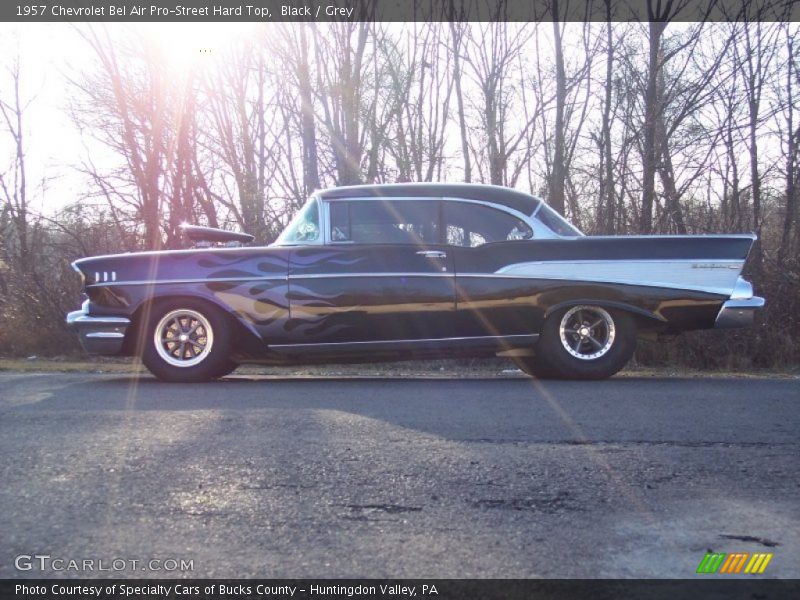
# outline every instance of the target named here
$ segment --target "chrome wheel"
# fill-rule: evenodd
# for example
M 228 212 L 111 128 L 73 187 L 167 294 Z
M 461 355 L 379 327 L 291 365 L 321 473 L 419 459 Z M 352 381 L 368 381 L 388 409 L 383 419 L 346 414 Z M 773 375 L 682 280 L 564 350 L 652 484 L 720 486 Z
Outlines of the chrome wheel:
M 605 355 L 613 345 L 616 331 L 614 322 L 610 314 L 604 309 L 594 306 L 575 306 L 566 312 L 561 320 L 559 330 L 561 343 L 568 353 L 581 360 L 595 360 Z
M 202 362 L 209 354 L 212 348 L 214 340 L 214 333 L 207 318 L 199 312 L 189 309 L 178 309 L 167 313 L 158 323 L 154 331 L 154 345 L 159 356 L 168 364 L 177 367 L 192 367 Z

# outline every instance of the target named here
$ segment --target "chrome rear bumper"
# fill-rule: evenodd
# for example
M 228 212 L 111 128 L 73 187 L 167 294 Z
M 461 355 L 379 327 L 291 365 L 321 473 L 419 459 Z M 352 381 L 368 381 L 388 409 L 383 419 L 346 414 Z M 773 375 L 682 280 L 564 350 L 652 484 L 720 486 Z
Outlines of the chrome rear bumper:
M 760 310 L 765 306 L 765 300 L 761 297 L 753 296 L 753 291 L 750 283 L 740 277 L 729 300 L 724 302 L 717 316 L 715 323 L 715 328 L 738 328 L 750 326 L 754 320 L 755 313 Z
M 67 326 L 78 332 L 81 345 L 87 353 L 94 354 L 111 355 L 118 354 L 122 349 L 126 331 L 131 322 L 129 318 L 109 316 L 93 316 L 88 314 L 88 299 L 83 304 L 80 310 L 69 312 L 66 319 Z

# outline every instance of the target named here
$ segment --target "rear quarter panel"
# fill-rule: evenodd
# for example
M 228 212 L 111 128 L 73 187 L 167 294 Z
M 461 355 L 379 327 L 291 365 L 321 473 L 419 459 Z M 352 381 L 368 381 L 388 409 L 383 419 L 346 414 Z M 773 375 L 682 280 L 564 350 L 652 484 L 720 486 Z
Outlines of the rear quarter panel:
M 590 301 L 640 314 L 653 327 L 675 331 L 711 327 L 722 303 L 731 293 L 753 242 L 753 236 L 645 236 L 639 237 L 592 237 L 503 242 L 487 244 L 474 248 L 453 248 L 457 283 L 457 316 L 459 329 L 465 335 L 504 335 L 539 332 L 544 319 L 554 310 L 564 306 Z

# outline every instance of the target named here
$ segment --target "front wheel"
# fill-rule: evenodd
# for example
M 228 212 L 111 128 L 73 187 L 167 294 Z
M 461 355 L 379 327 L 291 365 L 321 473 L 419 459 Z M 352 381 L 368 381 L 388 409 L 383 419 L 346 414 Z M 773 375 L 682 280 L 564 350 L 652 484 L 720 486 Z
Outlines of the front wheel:
M 236 365 L 230 359 L 232 340 L 230 329 L 223 314 L 218 309 L 203 302 L 190 300 L 157 304 L 153 306 L 148 321 L 145 325 L 145 336 L 142 360 L 146 367 L 159 379 L 172 382 L 200 382 L 222 377 L 235 369 Z
M 520 359 L 517 364 L 527 373 L 542 378 L 579 379 L 583 380 L 602 379 L 612 376 L 625 366 L 632 356 L 636 346 L 636 330 L 634 321 L 628 314 L 591 305 L 578 305 L 555 312 L 545 322 L 536 349 L 537 356 L 533 359 Z

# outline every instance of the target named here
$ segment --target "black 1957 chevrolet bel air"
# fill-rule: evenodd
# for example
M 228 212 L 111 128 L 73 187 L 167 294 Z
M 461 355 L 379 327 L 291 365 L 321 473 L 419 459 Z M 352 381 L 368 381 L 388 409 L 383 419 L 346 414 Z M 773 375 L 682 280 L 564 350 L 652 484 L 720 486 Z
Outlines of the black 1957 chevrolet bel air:
M 755 235 L 586 237 L 536 197 L 505 188 L 460 184 L 399 184 L 335 188 L 315 193 L 274 244 L 267 247 L 245 247 L 251 235 L 187 226 L 186 235 L 206 246 L 189 250 L 135 253 L 85 258 L 73 263 L 84 279 L 86 302 L 66 318 L 89 353 L 139 355 L 150 371 L 163 380 L 189 382 L 218 378 L 233 371 L 239 363 L 292 364 L 323 362 L 357 362 L 440 356 L 508 356 L 525 371 L 536 376 L 584 379 L 607 378 L 621 369 L 631 357 L 638 337 L 696 329 L 747 326 L 764 303 L 740 275 Z

